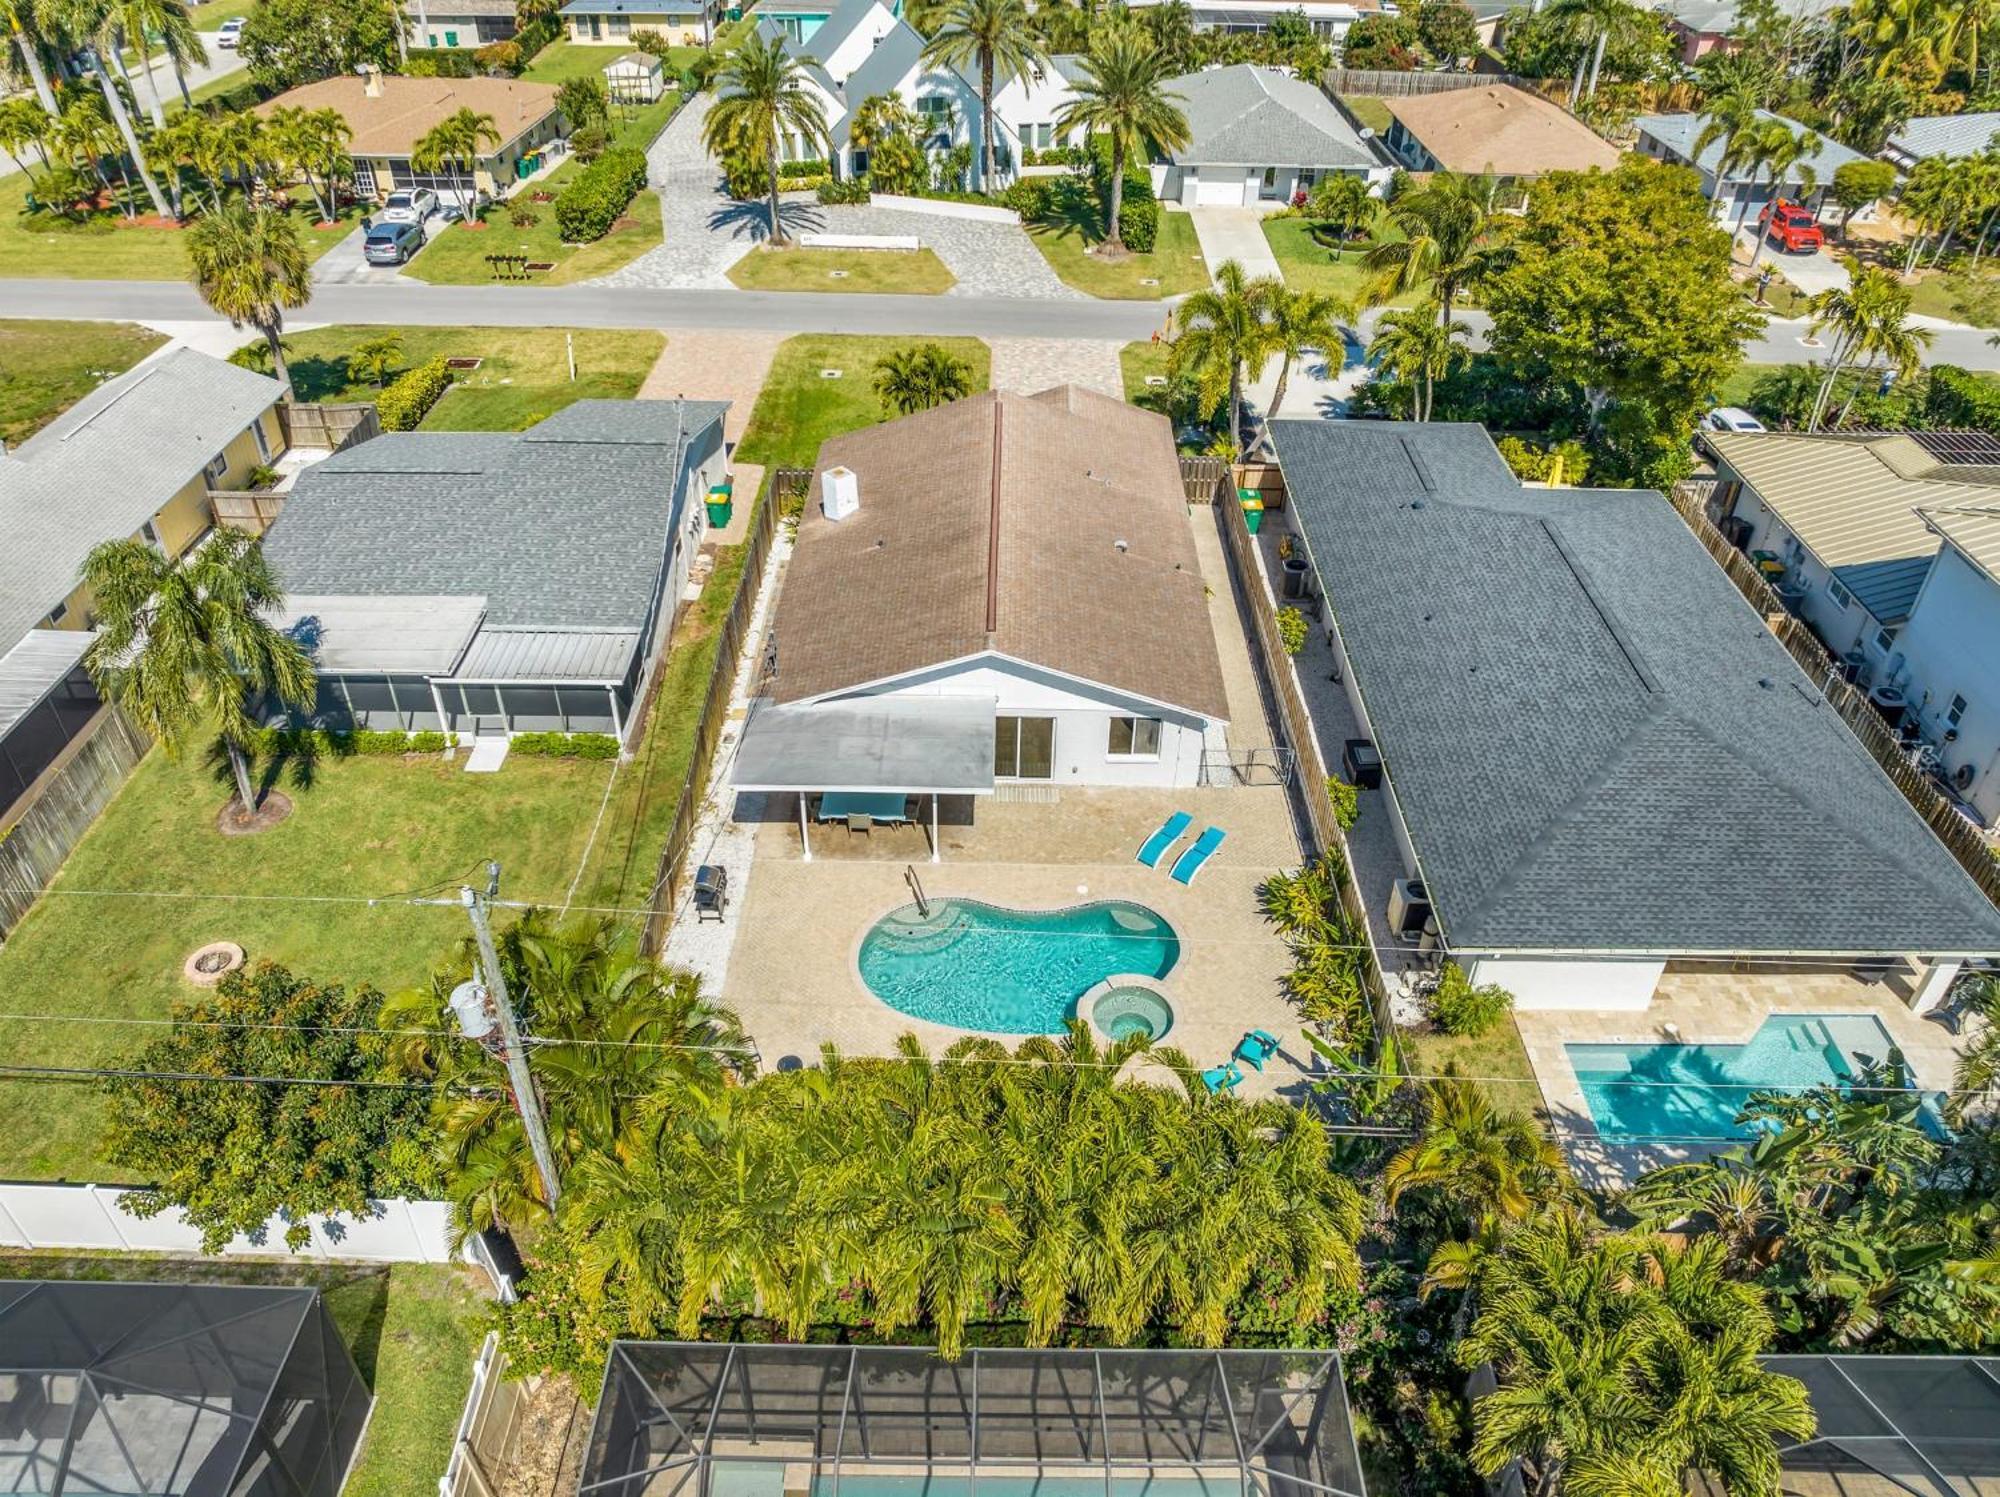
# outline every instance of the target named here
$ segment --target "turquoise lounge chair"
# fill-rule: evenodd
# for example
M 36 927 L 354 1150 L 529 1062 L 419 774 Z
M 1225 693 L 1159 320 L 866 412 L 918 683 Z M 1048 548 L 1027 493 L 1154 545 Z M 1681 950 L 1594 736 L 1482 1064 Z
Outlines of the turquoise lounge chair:
M 1266 1031 L 1255 1030 L 1245 1033 L 1231 1059 L 1242 1061 L 1261 1073 L 1265 1062 L 1280 1049 L 1280 1042 Z
M 1233 1060 L 1202 1072 L 1201 1080 L 1210 1094 L 1218 1094 L 1232 1090 L 1241 1084 L 1243 1079 L 1241 1072 Z
M 1182 853 L 1173 866 L 1170 875 L 1172 879 L 1185 885 L 1191 885 L 1196 875 L 1224 841 L 1225 832 L 1212 826 L 1205 829 L 1198 839 Z
M 1148 867 L 1157 867 L 1170 846 L 1186 832 L 1192 822 L 1192 817 L 1188 813 L 1176 811 L 1143 844 L 1137 854 L 1137 861 Z

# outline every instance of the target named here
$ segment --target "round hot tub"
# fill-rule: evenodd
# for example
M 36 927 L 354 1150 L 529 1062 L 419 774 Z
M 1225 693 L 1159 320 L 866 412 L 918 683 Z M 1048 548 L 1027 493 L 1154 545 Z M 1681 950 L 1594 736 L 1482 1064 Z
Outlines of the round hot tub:
M 1087 992 L 1077 1004 L 1078 1015 L 1086 1019 L 1102 1038 L 1116 1042 L 1138 1034 L 1154 1044 L 1162 1040 L 1172 1028 L 1176 1014 L 1164 992 L 1141 974 L 1121 974 L 1112 976 Z

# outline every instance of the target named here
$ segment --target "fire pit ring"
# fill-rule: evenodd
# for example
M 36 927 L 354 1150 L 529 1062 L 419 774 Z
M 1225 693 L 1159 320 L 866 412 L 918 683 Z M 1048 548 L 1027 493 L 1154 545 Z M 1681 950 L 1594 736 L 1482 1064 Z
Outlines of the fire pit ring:
M 199 987 L 214 987 L 224 976 L 244 965 L 245 953 L 241 946 L 229 941 L 217 941 L 199 948 L 189 956 L 184 964 L 183 975 L 186 980 Z

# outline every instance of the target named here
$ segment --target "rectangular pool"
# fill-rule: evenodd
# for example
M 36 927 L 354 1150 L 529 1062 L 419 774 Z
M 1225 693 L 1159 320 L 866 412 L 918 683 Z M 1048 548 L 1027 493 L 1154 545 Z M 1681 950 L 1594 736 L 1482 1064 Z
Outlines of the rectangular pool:
M 1795 1092 L 1856 1077 L 1862 1070 L 1861 1057 L 1882 1061 L 1894 1043 L 1878 1019 L 1867 1015 L 1772 1015 L 1746 1044 L 1571 1044 L 1564 1047 L 1600 1136 L 1610 1139 L 1726 1140 L 1751 1137 L 1754 1129 L 1736 1124 L 1737 1113 L 1752 1094 L 1764 1091 Z

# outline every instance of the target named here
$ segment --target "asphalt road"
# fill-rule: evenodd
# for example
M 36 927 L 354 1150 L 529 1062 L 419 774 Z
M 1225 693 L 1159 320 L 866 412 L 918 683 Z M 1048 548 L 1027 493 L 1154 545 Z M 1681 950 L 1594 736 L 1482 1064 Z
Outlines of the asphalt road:
M 325 323 L 673 328 L 1142 341 L 1166 327 L 1167 309 L 1157 302 L 1054 301 L 1032 299 L 601 288 L 585 285 L 554 288 L 351 284 L 321 286 L 296 319 Z M 201 321 L 213 319 L 192 288 L 174 281 L 0 280 L 0 316 L 147 321 Z M 1928 360 L 2000 372 L 2000 352 L 1982 329 L 1936 328 Z M 1806 323 L 1773 320 L 1745 349 L 1747 359 L 1762 363 L 1807 363 L 1825 352 L 1805 342 Z M 1482 338 L 1487 320 L 1475 311 L 1460 314 Z M 1364 338 L 1377 314 L 1362 318 Z

